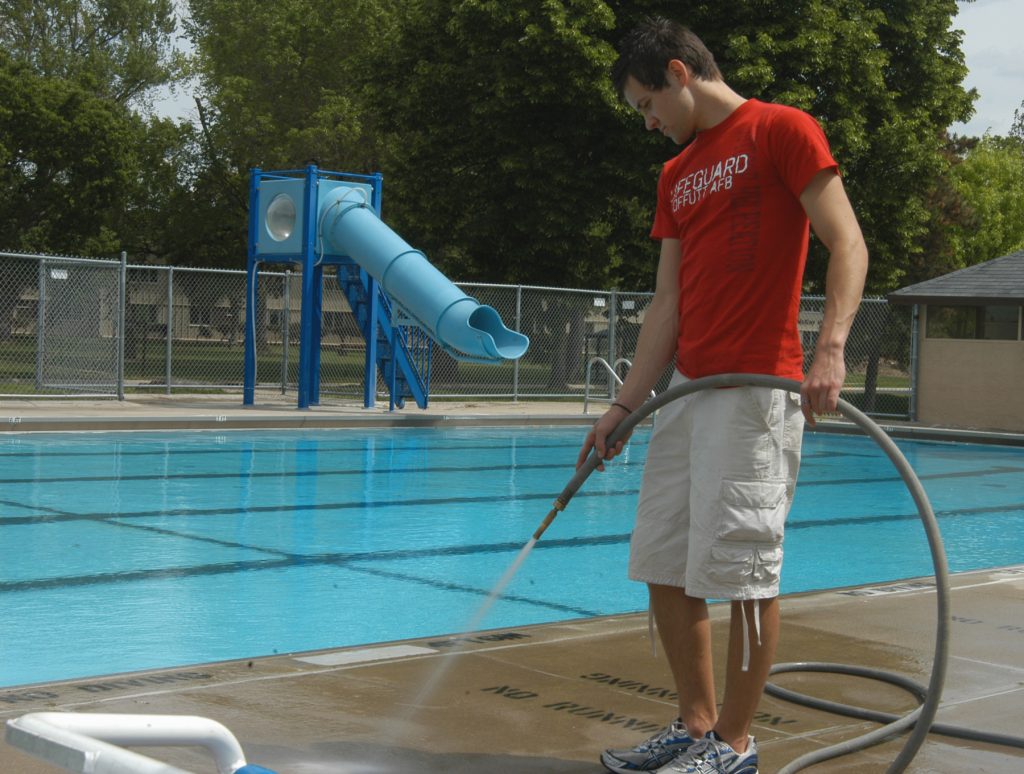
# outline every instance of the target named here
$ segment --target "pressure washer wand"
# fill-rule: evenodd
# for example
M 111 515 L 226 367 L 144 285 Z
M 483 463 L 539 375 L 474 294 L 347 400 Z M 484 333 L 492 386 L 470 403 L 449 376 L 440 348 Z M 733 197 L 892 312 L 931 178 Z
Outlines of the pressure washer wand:
M 533 541 L 538 541 L 556 517 L 558 513 L 566 508 L 569 502 L 583 484 L 602 461 L 595 448 L 569 481 L 561 493 L 555 500 L 552 508 L 533 534 Z M 608 437 L 607 442 L 609 446 L 613 446 L 630 433 L 637 424 L 662 405 L 669 401 L 653 398 L 622 420 Z

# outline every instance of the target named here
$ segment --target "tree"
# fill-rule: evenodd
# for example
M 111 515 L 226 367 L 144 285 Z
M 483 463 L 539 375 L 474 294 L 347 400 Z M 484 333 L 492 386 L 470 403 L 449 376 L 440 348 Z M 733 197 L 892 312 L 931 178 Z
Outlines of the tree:
M 208 225 L 192 231 L 210 254 L 237 266 L 243 253 L 247 170 L 251 166 L 294 169 L 313 159 L 329 170 L 385 172 L 385 215 L 401 234 L 457 279 L 649 289 L 658 252 L 648 238 L 658 166 L 678 150 L 639 128 L 639 119 L 616 100 L 607 78 L 616 40 L 643 15 L 679 15 L 678 5 L 667 0 L 623 2 L 599 0 L 361 0 L 350 2 L 291 0 L 256 6 L 236 0 L 191 0 L 193 37 L 199 54 L 201 124 L 191 179 Z M 960 33 L 951 28 L 956 0 L 738 0 L 688 4 L 684 19 L 709 43 L 730 83 L 746 96 L 796 105 L 818 117 L 830 139 L 872 251 L 869 290 L 886 290 L 901 283 L 912 260 L 919 262 L 938 233 L 931 206 L 952 161 L 944 151 L 946 126 L 969 116 L 973 94 L 964 90 Z M 822 290 L 825 265 L 822 246 L 813 244 L 807 290 Z
M 959 259 L 957 269 L 996 258 L 1024 247 L 1024 139 L 1017 136 L 1003 137 L 985 136 L 969 151 L 963 161 L 954 167 L 952 174 L 952 187 L 968 205 L 972 216 L 966 224 L 952 229 L 952 240 Z
M 374 123 L 362 108 L 363 94 L 372 80 L 366 64 L 370 50 L 380 46 L 397 12 L 398 3 L 387 0 L 349 0 L 342 2 L 291 0 L 262 4 L 231 0 L 189 0 L 190 18 L 185 27 L 196 48 L 198 127 L 188 164 L 191 188 L 187 193 L 197 204 L 188 234 L 172 248 L 177 261 L 237 267 L 244 265 L 249 171 L 254 167 L 273 170 L 301 168 L 311 161 L 331 171 L 375 172 L 375 144 L 367 126 Z M 189 221 L 188 199 L 182 198 L 175 206 L 172 218 Z
M 73 81 L 35 74 L 26 64 L 13 61 L 6 51 L 0 51 L 0 247 L 25 251 L 109 256 L 129 247 L 131 235 L 143 234 L 140 191 L 153 185 L 154 165 L 141 166 L 144 158 L 140 151 L 150 134 L 144 121 L 136 114 L 111 100 L 98 97 Z M 10 331 L 5 324 L 23 286 L 32 280 L 24 275 L 5 282 L 0 301 L 0 331 Z
M 106 255 L 126 249 L 155 251 L 160 248 L 151 237 L 163 200 L 178 182 L 168 164 L 181 140 L 180 129 L 168 122 L 142 116 L 149 91 L 175 77 L 181 62 L 169 44 L 175 23 L 170 0 L 56 0 L 44 4 L 30 0 L 4 0 L 0 5 L 0 166 L 0 245 L 26 250 Z
M 0 0 L 0 42 L 14 60 L 26 64 L 36 75 L 76 83 L 97 97 L 123 105 L 144 105 L 151 88 L 170 82 L 181 73 L 182 57 L 174 50 L 171 38 L 176 28 L 172 0 L 47 0 Z
M 349 2 L 317 2 L 313 0 L 284 0 L 271 4 L 254 4 L 240 0 L 190 0 L 191 18 L 186 27 L 198 50 L 197 72 L 202 86 L 197 96 L 208 164 L 246 173 L 251 165 L 267 168 L 296 168 L 315 158 L 327 169 L 345 165 L 345 170 L 360 171 L 367 163 L 359 99 L 367 80 L 365 65 L 368 49 L 380 44 L 392 17 L 384 0 L 353 0 Z
M 1014 119 L 1009 132 L 1009 136 L 1024 143 L 1024 101 L 1022 101 L 1021 106 L 1014 111 Z
M 385 86 L 375 95 L 391 135 L 385 169 L 390 189 L 397 192 L 397 221 L 434 260 L 459 279 L 599 286 L 627 279 L 648 288 L 656 250 L 647 238 L 657 165 L 635 163 L 636 148 L 652 146 L 611 90 L 607 72 L 616 54 L 608 41 L 616 19 L 607 4 L 598 0 L 521 2 L 423 0 L 409 5 L 396 55 L 381 64 Z
M 978 228 L 978 218 L 963 193 L 954 183 L 955 168 L 978 142 L 977 138 L 955 136 L 948 136 L 944 152 L 947 165 L 933 186 L 926 206 L 929 216 L 926 234 L 921 243 L 921 250 L 907 257 L 903 266 L 904 274 L 900 284 L 909 285 L 951 272 L 964 266 L 960 240 L 956 237 L 957 233 Z
M 0 51 L 0 243 L 17 249 L 107 255 L 120 249 L 117 234 L 119 215 L 124 209 L 123 192 L 131 180 L 133 157 L 124 150 L 132 144 L 138 121 L 130 112 L 65 80 L 40 76 Z
M 945 152 L 949 165 L 935 186 L 929 204 L 931 221 L 924 251 L 907 261 L 905 284 L 919 282 L 1006 254 L 1024 246 L 1024 113 L 1018 110 L 1008 135 L 1004 137 L 989 135 L 980 138 L 952 135 L 947 138 Z

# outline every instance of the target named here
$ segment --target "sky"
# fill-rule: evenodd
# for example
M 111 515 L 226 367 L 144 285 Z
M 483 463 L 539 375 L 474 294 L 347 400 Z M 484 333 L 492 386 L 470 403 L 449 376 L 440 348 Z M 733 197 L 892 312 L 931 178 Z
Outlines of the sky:
M 955 124 L 950 130 L 961 135 L 980 136 L 986 132 L 1005 136 L 1012 125 L 1014 114 L 1024 100 L 1024 28 L 1024 0 L 957 0 L 958 14 L 953 20 L 953 27 L 965 31 L 962 47 L 969 71 L 964 86 L 978 89 L 979 96 L 975 104 L 975 115 L 965 124 Z M 158 115 L 179 119 L 195 117 L 195 108 L 190 95 L 182 91 L 175 95 L 164 92 L 157 97 L 155 108 Z
M 976 114 L 965 124 L 957 124 L 950 128 L 957 134 L 979 136 L 987 131 L 997 135 L 1006 135 L 1012 124 L 1015 110 L 1019 109 L 1024 98 L 1024 38 L 1024 0 L 974 0 L 974 2 L 957 2 L 959 13 L 953 20 L 953 26 L 965 32 L 962 48 L 969 71 L 964 83 L 967 88 L 975 87 L 980 94 L 974 105 Z

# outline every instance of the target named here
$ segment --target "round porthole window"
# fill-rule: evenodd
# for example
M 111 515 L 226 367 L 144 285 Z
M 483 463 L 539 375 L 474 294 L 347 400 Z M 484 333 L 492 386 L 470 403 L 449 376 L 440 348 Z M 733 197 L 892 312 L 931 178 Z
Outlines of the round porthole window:
M 265 224 L 267 232 L 272 239 L 279 242 L 287 240 L 294 232 L 296 221 L 296 212 L 295 203 L 289 195 L 281 193 L 277 195 L 268 206 L 266 212 Z

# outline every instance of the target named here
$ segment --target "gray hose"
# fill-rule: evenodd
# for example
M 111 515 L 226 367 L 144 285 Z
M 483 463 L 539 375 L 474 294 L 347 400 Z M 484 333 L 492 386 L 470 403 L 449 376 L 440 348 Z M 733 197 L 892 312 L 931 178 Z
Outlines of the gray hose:
M 936 518 L 922 486 L 913 470 L 891 438 L 871 419 L 841 398 L 838 403 L 838 410 L 871 437 L 888 456 L 898 471 L 915 502 L 929 543 L 934 566 L 937 596 L 937 627 L 931 679 L 923 695 L 923 704 L 911 713 L 865 735 L 804 755 L 783 768 L 778 774 L 791 774 L 814 764 L 872 746 L 913 726 L 914 730 L 887 771 L 891 774 L 904 771 L 919 750 L 931 728 L 938 710 L 947 669 L 949 643 L 950 611 L 948 567 Z M 792 392 L 800 392 L 799 382 L 769 375 L 723 374 L 695 379 L 668 389 L 646 403 L 623 420 L 607 439 L 609 447 L 628 436 L 639 422 L 661 407 L 683 396 L 707 389 L 746 386 L 764 387 Z M 602 461 L 595 450 L 577 471 L 556 500 L 553 508 L 534 534 L 534 539 L 539 539 L 558 512 L 564 509 L 583 483 Z
M 918 701 L 924 701 L 927 695 L 926 687 L 906 677 L 865 667 L 861 667 L 825 662 L 795 662 L 777 664 L 770 670 L 770 674 L 793 672 L 818 672 L 844 674 L 887 682 L 903 689 L 914 695 Z M 772 696 L 816 709 L 859 719 L 882 723 L 890 723 L 901 718 L 896 714 L 862 708 L 809 696 L 768 683 L 764 691 Z M 933 723 L 929 733 L 967 740 L 1024 749 L 1024 738 L 999 733 L 985 732 L 949 724 Z

